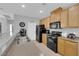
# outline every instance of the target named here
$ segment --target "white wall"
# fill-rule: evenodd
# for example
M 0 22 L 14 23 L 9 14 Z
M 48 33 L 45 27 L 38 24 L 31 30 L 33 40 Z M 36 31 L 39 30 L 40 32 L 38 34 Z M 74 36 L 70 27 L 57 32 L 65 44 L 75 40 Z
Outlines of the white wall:
M 67 37 L 67 35 L 70 33 L 74 33 L 78 38 L 79 36 L 79 28 L 66 28 L 64 29 L 50 29 L 50 31 L 58 31 L 62 32 L 62 36 Z
M 28 36 L 31 40 L 35 40 L 36 38 L 36 24 L 39 24 L 39 20 L 34 18 L 24 16 L 20 15 L 14 15 L 15 19 L 14 17 L 13 26 L 13 30 L 16 35 L 17 31 L 18 33 L 21 28 L 19 25 L 20 22 L 25 22 L 25 25 L 27 26 L 23 27 L 27 30 L 27 34 Z
M 0 15 L 0 19 L 1 27 L 1 33 L 9 33 L 9 25 L 6 18 L 4 16 Z
M 36 38 L 36 24 L 40 24 L 37 22 L 35 22 L 27 20 L 27 19 L 24 20 L 20 19 L 22 20 L 17 20 L 13 21 L 13 30 L 15 33 L 20 32 L 18 31 L 22 28 L 19 26 L 19 23 L 22 22 L 20 21 L 25 22 L 26 26 L 24 27 L 27 31 L 27 33 L 28 37 L 32 40 L 35 40 Z
M 15 33 L 19 32 L 19 31 L 21 28 L 19 25 L 20 22 L 25 22 L 25 27 L 23 28 L 27 29 L 27 20 L 26 20 L 20 19 L 22 20 L 14 20 L 13 25 L 13 30 Z
M 27 36 L 28 34 L 29 39 L 34 40 L 36 40 L 36 23 L 32 22 L 28 22 L 27 32 Z
M 7 47 L 9 43 L 6 43 L 9 41 L 13 39 L 10 39 L 10 35 L 9 24 L 6 18 L 7 17 L 5 17 L 2 15 L 0 15 L 0 19 L 1 27 L 0 40 L 0 51 L 1 49 L 0 54 L 1 55 Z
M 29 22 L 33 22 L 37 24 L 39 24 L 39 20 L 35 18 L 33 18 L 21 15 L 14 15 L 13 28 L 14 33 L 15 33 L 16 35 L 17 31 L 18 33 L 21 28 L 19 25 L 20 22 L 25 22 L 25 27 L 24 27 L 27 31 L 28 23 Z

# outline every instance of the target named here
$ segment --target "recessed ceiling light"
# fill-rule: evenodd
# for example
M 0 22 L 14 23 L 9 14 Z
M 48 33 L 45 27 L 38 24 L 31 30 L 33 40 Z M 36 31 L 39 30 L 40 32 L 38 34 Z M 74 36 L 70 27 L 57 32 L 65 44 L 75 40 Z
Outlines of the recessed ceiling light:
M 20 6 L 24 8 L 25 8 L 25 5 Z
M 43 10 L 40 10 L 40 13 L 43 13 Z

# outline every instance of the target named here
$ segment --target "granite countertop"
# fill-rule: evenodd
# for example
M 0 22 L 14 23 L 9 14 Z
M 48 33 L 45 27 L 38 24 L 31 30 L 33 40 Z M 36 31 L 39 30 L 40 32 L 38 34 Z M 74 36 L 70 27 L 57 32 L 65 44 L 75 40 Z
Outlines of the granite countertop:
M 58 37 L 66 40 L 67 40 L 78 43 L 79 41 L 79 37 L 74 38 L 76 39 L 72 39 L 65 37 Z

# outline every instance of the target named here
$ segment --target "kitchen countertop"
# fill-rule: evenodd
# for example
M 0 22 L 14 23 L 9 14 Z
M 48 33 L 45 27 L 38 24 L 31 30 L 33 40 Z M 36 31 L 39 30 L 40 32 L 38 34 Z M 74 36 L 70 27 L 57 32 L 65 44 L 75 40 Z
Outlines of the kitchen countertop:
M 60 38 L 70 41 L 77 43 L 79 42 L 79 37 L 75 38 L 76 39 L 72 39 L 65 37 L 57 37 Z

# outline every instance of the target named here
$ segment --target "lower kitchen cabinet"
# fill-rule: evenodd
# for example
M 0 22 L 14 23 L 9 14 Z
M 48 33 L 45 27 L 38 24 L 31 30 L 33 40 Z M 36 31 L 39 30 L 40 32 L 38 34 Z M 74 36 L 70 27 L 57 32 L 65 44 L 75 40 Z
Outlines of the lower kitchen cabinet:
M 78 49 L 77 51 L 78 47 L 77 44 L 78 46 L 77 42 L 66 41 L 65 39 L 65 48 L 64 46 L 65 50 L 65 55 L 68 56 L 77 56 L 78 54 Z
M 42 34 L 42 42 L 45 46 L 47 43 L 47 35 L 46 34 Z
M 60 55 L 69 56 L 77 56 L 79 51 L 78 50 L 78 42 L 70 41 L 72 39 L 64 38 L 60 37 L 62 38 L 58 38 L 58 53 L 62 54 Z
M 58 53 L 61 53 L 59 54 L 64 55 L 64 40 L 59 38 L 58 41 Z

